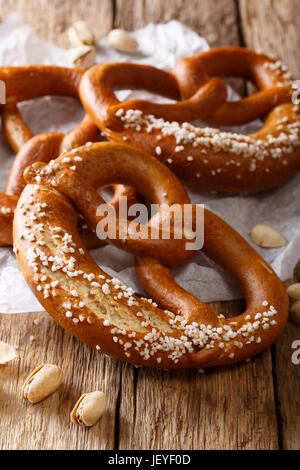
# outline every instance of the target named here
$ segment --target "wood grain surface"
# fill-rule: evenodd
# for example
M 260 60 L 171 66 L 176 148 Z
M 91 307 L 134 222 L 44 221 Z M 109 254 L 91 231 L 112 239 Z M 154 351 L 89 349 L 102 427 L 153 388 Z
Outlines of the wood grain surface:
M 296 0 L 282 0 L 278 1 L 268 0 L 250 0 L 239 0 L 240 8 L 241 28 L 247 46 L 259 50 L 271 55 L 286 63 L 296 79 L 300 79 L 300 2 Z M 293 351 L 291 347 L 294 341 L 300 338 L 300 328 L 290 321 L 285 332 L 273 348 L 274 383 L 278 416 L 279 438 L 279 446 L 285 449 L 300 449 L 300 365 L 293 365 L 291 358 Z
M 275 347 L 249 362 L 237 366 L 214 369 L 203 374 L 196 371 L 169 372 L 135 368 L 95 353 L 65 332 L 45 313 L 11 315 L 0 315 L 0 339 L 18 347 L 20 359 L 0 368 L 0 408 L 1 424 L 5 432 L 0 432 L 0 449 L 279 449 L 300 449 L 300 425 L 300 367 L 292 364 L 292 342 L 300 338 L 300 329 L 291 323 Z M 69 0 L 0 0 L 0 15 L 4 18 L 13 11 L 18 11 L 26 22 L 32 25 L 40 37 L 64 47 L 68 46 L 66 31 L 75 20 L 85 18 L 98 39 L 103 36 L 113 27 L 123 27 L 129 30 L 141 27 L 150 22 L 164 22 L 174 19 L 180 20 L 208 39 L 211 46 L 230 45 L 244 45 L 262 50 L 283 60 L 292 70 L 296 78 L 300 77 L 299 18 L 300 6 L 298 0 L 214 0 Z M 21 387 L 28 373 L 41 362 L 54 362 L 64 369 L 64 382 L 59 391 L 40 404 L 30 405 L 21 399 Z M 90 429 L 77 428 L 69 422 L 69 414 L 75 402 L 82 393 L 102 388 L 108 395 L 108 411 L 96 426 Z M 243 302 L 212 303 L 216 311 L 232 315 L 242 310 Z M 243 89 L 240 82 L 237 89 Z

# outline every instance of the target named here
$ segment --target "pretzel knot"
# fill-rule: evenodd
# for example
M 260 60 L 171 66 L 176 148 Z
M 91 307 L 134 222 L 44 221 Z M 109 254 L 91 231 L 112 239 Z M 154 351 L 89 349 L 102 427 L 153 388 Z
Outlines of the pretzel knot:
M 167 165 L 183 180 L 195 187 L 226 192 L 244 192 L 265 190 L 279 185 L 295 174 L 300 169 L 300 129 L 299 108 L 291 103 L 292 82 L 289 74 L 284 66 L 265 56 L 245 49 L 228 47 L 217 49 L 182 60 L 174 68 L 173 75 L 154 68 L 131 64 L 114 63 L 94 66 L 84 74 L 80 87 L 80 96 L 86 110 L 109 139 L 118 142 L 126 142 L 155 156 Z M 234 103 L 228 102 L 224 83 L 218 76 L 242 76 L 253 81 L 259 89 L 258 93 Z M 218 125 L 241 124 L 262 116 L 269 113 L 261 130 L 250 136 L 211 128 L 198 128 L 191 121 L 199 118 Z M 175 100 L 185 100 L 172 104 L 157 104 L 139 100 L 132 100 L 120 103 L 113 92 L 119 88 L 141 88 Z
M 24 67 L 6 67 L 0 68 L 0 79 L 4 81 L 6 85 L 7 104 L 2 108 L 2 124 L 4 133 L 13 150 L 17 153 L 11 168 L 4 191 L 0 196 L 0 246 L 12 244 L 12 221 L 18 198 L 25 186 L 23 174 L 26 167 L 38 161 L 47 163 L 58 156 L 61 152 L 66 151 L 90 141 L 98 140 L 100 132 L 87 114 L 79 125 L 66 135 L 58 132 L 47 132 L 34 136 L 25 123 L 17 106 L 19 102 L 48 95 L 70 96 L 78 99 L 79 85 L 83 72 L 79 70 L 52 66 L 26 66 Z M 88 247 L 99 246 L 99 240 L 91 232 L 85 228 L 85 224 L 81 223 L 81 233 Z M 112 202 L 117 207 L 119 197 L 123 193 L 119 188 Z M 125 191 L 128 196 L 134 197 L 133 192 Z
M 14 221 L 14 247 L 24 277 L 41 303 L 53 318 L 76 337 L 100 351 L 113 357 L 139 365 L 167 368 L 205 367 L 233 363 L 250 357 L 266 348 L 279 336 L 287 320 L 288 300 L 284 287 L 273 271 L 242 237 L 217 216 L 206 210 L 204 216 L 204 252 L 234 276 L 244 289 L 247 305 L 246 311 L 238 317 L 226 319 L 177 285 L 169 270 L 169 266 L 188 260 L 192 254 L 185 249 L 184 240 L 156 240 L 132 239 L 130 232 L 126 239 L 113 238 L 109 241 L 135 254 L 137 274 L 146 290 L 159 304 L 161 308 L 152 300 L 139 298 L 117 279 L 112 278 L 98 267 L 88 253 L 79 236 L 76 224 L 79 210 L 94 228 L 101 218 L 95 211 L 101 200 L 96 189 L 108 184 L 119 183 L 132 185 L 150 202 L 157 204 L 180 205 L 188 204 L 189 200 L 183 187 L 173 174 L 155 158 L 124 145 L 109 143 L 99 143 L 77 149 L 79 159 L 75 160 L 71 151 L 45 166 L 37 163 L 26 170 L 25 177 L 27 184 L 19 200 Z M 196 206 L 192 206 L 194 218 L 197 210 Z

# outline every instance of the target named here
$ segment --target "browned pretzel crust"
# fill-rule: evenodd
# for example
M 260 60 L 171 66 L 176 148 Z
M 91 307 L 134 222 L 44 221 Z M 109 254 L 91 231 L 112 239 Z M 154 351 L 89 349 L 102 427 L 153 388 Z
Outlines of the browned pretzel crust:
M 291 80 L 286 68 L 268 57 L 242 48 L 219 48 L 179 62 L 174 71 L 178 81 L 178 86 L 173 75 L 148 67 L 131 64 L 115 64 L 97 65 L 86 72 L 80 84 L 80 96 L 86 110 L 109 139 L 118 142 L 126 142 L 155 156 L 165 163 L 181 178 L 189 184 L 197 188 L 227 192 L 247 192 L 263 190 L 277 186 L 292 177 L 300 168 L 300 131 L 299 108 L 291 103 Z M 235 103 L 226 103 L 221 80 L 213 75 L 242 75 L 255 81 L 260 91 L 254 95 Z M 209 128 L 198 128 L 189 122 L 197 117 L 219 124 L 239 124 L 263 115 L 270 112 L 261 130 L 251 136 Z M 178 101 L 181 91 L 186 101 L 168 105 L 133 100 L 119 103 L 113 91 L 123 87 L 129 88 L 143 88 Z
M 184 189 L 174 175 L 154 158 L 123 145 L 108 143 L 100 143 L 77 149 L 78 160 L 72 152 L 47 165 L 37 164 L 27 169 L 25 178 L 28 183 L 19 200 L 14 221 L 14 248 L 25 279 L 41 303 L 53 318 L 76 337 L 105 354 L 138 365 L 169 368 L 207 367 L 213 365 L 229 364 L 248 358 L 269 346 L 281 333 L 287 320 L 288 300 L 284 287 L 273 271 L 246 241 L 224 222 L 209 211 L 205 211 L 205 252 L 234 276 L 245 290 L 247 308 L 244 314 L 234 319 L 226 319 L 186 292 L 176 284 L 167 268 L 159 262 L 160 253 L 154 254 L 150 242 L 142 254 L 154 256 L 158 259 L 141 257 L 137 261 L 137 271 L 144 285 L 153 297 L 158 299 L 165 310 L 158 308 L 152 300 L 139 299 L 117 279 L 113 279 L 97 267 L 82 243 L 77 231 L 77 215 L 66 194 L 83 213 L 87 220 L 98 222 L 93 212 L 97 203 L 96 189 L 103 184 L 121 183 L 132 185 L 151 202 L 164 202 L 170 205 L 187 203 L 188 199 Z M 173 240 L 157 240 L 165 259 Z M 139 253 L 140 241 L 131 244 L 131 251 Z M 170 258 L 182 258 L 182 253 L 176 253 L 176 247 Z M 95 169 L 100 166 L 101 170 L 97 175 Z
M 242 77 L 253 82 L 258 87 L 258 92 L 235 102 L 226 102 L 214 113 L 206 119 L 213 125 L 240 125 L 264 116 L 279 105 L 290 102 L 291 96 L 291 76 L 286 67 L 278 61 L 273 61 L 265 55 L 240 47 L 219 47 L 191 57 L 179 60 L 172 72 L 177 79 L 180 91 L 183 97 L 188 98 L 213 77 Z

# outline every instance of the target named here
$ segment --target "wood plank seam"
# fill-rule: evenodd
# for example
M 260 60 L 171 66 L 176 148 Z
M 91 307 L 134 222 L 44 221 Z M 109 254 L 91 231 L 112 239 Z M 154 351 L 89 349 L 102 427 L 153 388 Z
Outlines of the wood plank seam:
M 278 399 L 276 387 L 276 373 L 274 356 L 275 352 L 274 347 L 271 347 L 272 374 L 273 382 L 273 388 L 274 402 L 276 414 L 277 427 L 278 447 L 280 449 L 282 449 L 282 444 L 280 432 L 280 416 Z M 247 47 L 247 45 L 243 28 L 242 16 L 241 9 L 240 0 L 235 0 L 236 7 L 237 17 L 238 32 L 241 46 L 243 47 Z M 247 87 L 247 83 L 245 80 L 245 95 L 249 95 L 251 92 L 251 85 Z
M 234 0 L 235 2 L 236 11 L 237 25 L 238 34 L 239 38 L 240 46 L 245 47 L 246 47 L 245 35 L 243 29 L 240 6 L 239 0 Z M 245 79 L 243 82 L 243 91 L 242 96 L 246 96 L 250 94 L 251 94 L 251 84 L 249 85 Z
M 237 22 L 237 26 L 240 44 L 242 47 L 246 47 L 245 37 L 243 29 L 243 27 L 241 19 L 241 13 L 239 0 L 235 0 L 236 12 Z
M 117 11 L 117 5 L 116 0 L 111 0 L 112 6 L 112 28 L 115 28 L 116 17 Z
M 124 366 L 123 365 L 121 366 L 119 384 L 119 388 L 116 401 L 115 418 L 114 440 L 114 450 L 119 450 L 120 430 L 120 413 L 121 405 L 120 407 L 122 392 L 122 382 Z
M 278 388 L 277 384 L 278 382 L 277 378 L 276 365 L 276 347 L 272 345 L 271 349 L 272 367 L 272 371 L 274 390 L 275 407 L 277 422 L 278 446 L 279 450 L 283 450 L 284 449 L 283 442 L 283 436 L 282 419 L 280 411 L 280 407 L 278 393 Z
M 137 368 L 133 368 L 133 389 L 134 393 L 133 400 L 133 421 L 135 424 L 136 420 L 137 410 L 136 405 L 137 395 L 138 379 L 139 369 Z
M 271 0 L 239 0 L 241 18 L 247 45 L 252 48 L 266 53 L 285 63 L 292 73 L 295 79 L 299 77 L 299 32 L 300 22 L 299 10 L 300 6 L 298 0 L 282 0 L 278 3 Z M 291 343 L 299 337 L 299 327 L 289 322 L 283 334 L 273 347 L 272 361 L 273 375 L 274 391 L 277 417 L 279 446 L 285 450 L 299 449 L 300 400 L 299 399 L 300 369 L 291 362 Z

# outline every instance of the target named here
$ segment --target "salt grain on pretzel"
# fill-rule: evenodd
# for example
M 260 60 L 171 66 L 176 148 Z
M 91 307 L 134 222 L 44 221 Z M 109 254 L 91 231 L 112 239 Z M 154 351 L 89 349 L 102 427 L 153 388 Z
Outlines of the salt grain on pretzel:
M 95 66 L 85 74 L 80 86 L 80 94 L 84 107 L 106 136 L 111 140 L 127 143 L 150 153 L 164 162 L 178 175 L 190 185 L 204 189 L 231 192 L 257 191 L 275 187 L 293 176 L 300 169 L 300 108 L 291 103 L 291 79 L 285 68 L 269 58 L 241 48 L 221 48 L 181 61 L 175 69 L 178 85 L 172 75 L 155 69 L 133 64 L 111 64 Z M 226 102 L 220 80 L 215 75 L 242 75 L 256 82 L 260 91 L 256 94 L 234 103 Z M 270 112 L 260 132 L 250 135 L 246 135 L 209 128 L 199 128 L 188 122 L 200 117 L 218 124 L 243 123 Z M 162 105 L 139 100 L 131 100 L 120 104 L 113 92 L 123 86 L 127 88 L 142 88 L 176 100 L 180 99 L 179 87 L 186 101 L 168 105 Z
M 226 319 L 222 315 L 218 316 L 207 306 L 179 287 L 173 279 L 167 267 L 153 258 L 138 257 L 137 271 L 146 289 L 166 310 L 159 309 L 152 299 L 141 299 L 135 296 L 132 289 L 125 286 L 118 279 L 112 278 L 95 265 L 81 241 L 77 231 L 77 216 L 68 198 L 59 191 L 70 194 L 67 177 L 71 173 L 67 166 L 73 163 L 74 154 L 67 153 L 70 160 L 65 164 L 61 158 L 47 167 L 37 164 L 26 171 L 27 185 L 20 198 L 14 220 L 14 246 L 24 277 L 43 306 L 65 329 L 100 352 L 137 365 L 167 368 L 204 367 L 231 363 L 246 359 L 266 348 L 279 336 L 286 322 L 288 310 L 287 294 L 281 282 L 261 257 L 228 225 L 209 211 L 205 211 L 205 242 L 204 251 L 237 279 L 245 290 L 247 308 L 244 314 L 236 318 Z M 79 195 L 83 201 L 95 192 L 100 181 L 133 184 L 147 199 L 170 203 L 186 203 L 186 193 L 181 185 L 167 168 L 148 155 L 138 153 L 126 146 L 100 143 L 78 149 L 77 154 L 83 159 L 77 164 L 76 177 L 86 183 L 87 192 L 73 197 L 74 202 Z M 85 203 L 84 217 L 90 218 L 89 199 Z M 95 174 L 95 165 L 101 165 L 102 161 L 102 178 Z M 158 240 L 167 252 L 171 240 Z M 47 204 L 47 210 L 42 209 L 42 204 Z

